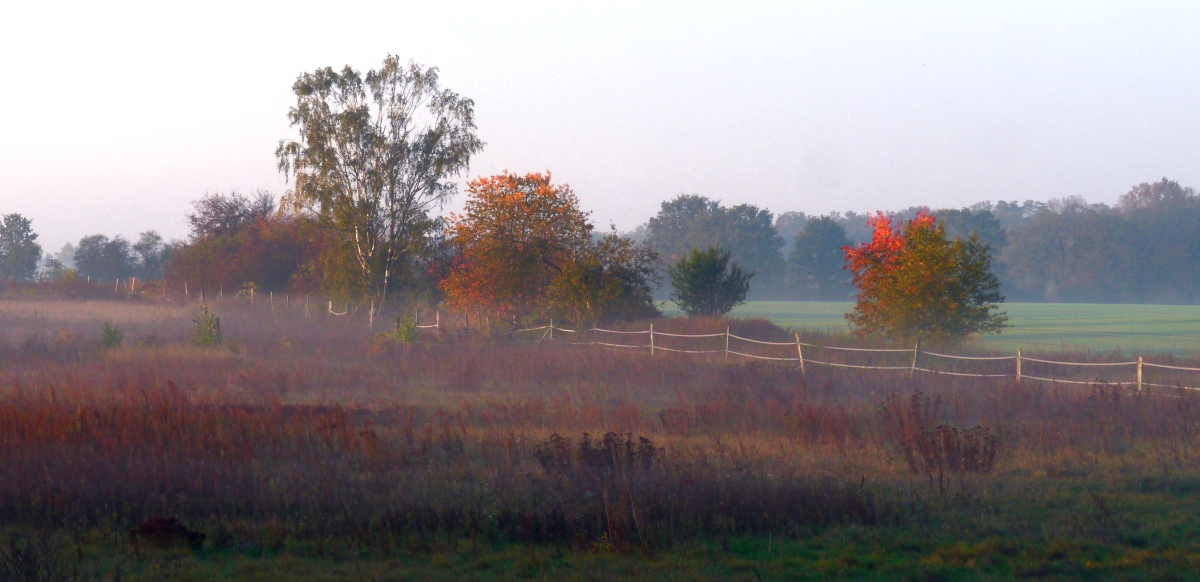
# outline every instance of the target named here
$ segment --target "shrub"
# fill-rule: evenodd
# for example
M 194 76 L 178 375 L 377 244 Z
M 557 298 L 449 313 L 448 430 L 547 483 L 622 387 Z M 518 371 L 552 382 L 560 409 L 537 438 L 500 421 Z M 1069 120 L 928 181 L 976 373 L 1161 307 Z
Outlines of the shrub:
M 959 429 L 940 422 L 942 403 L 940 397 L 931 399 L 918 390 L 906 401 L 895 394 L 888 396 L 881 410 L 882 425 L 886 434 L 902 454 L 910 471 L 927 476 L 931 482 L 936 481 L 943 489 L 948 475 L 985 474 L 993 471 L 998 459 L 999 439 L 989 428 L 980 426 L 970 429 Z
M 118 327 L 107 322 L 102 323 L 101 337 L 100 340 L 103 347 L 107 348 L 120 346 L 123 342 L 124 336 L 122 330 Z
M 39 532 L 30 538 L 23 538 L 13 535 L 5 547 L 0 547 L 0 580 L 7 581 L 82 582 L 86 580 L 100 580 L 93 572 L 80 572 L 79 560 L 74 558 L 57 536 L 44 532 Z
M 222 344 L 222 339 L 220 325 L 220 318 L 214 313 L 210 311 L 206 304 L 203 311 L 193 319 L 194 329 L 192 344 L 203 347 Z
M 392 335 L 394 340 L 406 345 L 416 343 L 418 339 L 418 332 L 416 320 L 413 315 L 408 315 L 402 319 L 398 318 Z
M 668 270 L 674 289 L 670 298 L 689 316 L 723 316 L 739 304 L 744 303 L 749 287 L 749 281 L 755 273 L 746 273 L 736 263 L 729 265 L 731 253 L 715 244 L 704 251 L 694 247 L 691 253 L 679 260 L 677 264 Z

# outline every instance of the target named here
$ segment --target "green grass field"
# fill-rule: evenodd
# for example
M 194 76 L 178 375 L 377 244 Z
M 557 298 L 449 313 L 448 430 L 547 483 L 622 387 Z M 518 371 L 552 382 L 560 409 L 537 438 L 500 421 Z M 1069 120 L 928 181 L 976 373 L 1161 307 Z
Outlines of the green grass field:
M 1189 354 L 1200 353 L 1200 306 L 1112 304 L 1058 304 L 1012 303 L 1002 306 L 1009 317 L 1010 328 L 1000 335 L 982 337 L 974 340 L 980 349 L 1014 351 L 1018 348 L 1041 351 L 1118 350 L 1128 354 L 1148 354 L 1162 352 Z M 854 304 L 846 302 L 792 302 L 754 301 L 734 309 L 733 315 L 741 317 L 765 317 L 785 327 L 839 332 L 849 330 L 843 314 L 852 309 Z

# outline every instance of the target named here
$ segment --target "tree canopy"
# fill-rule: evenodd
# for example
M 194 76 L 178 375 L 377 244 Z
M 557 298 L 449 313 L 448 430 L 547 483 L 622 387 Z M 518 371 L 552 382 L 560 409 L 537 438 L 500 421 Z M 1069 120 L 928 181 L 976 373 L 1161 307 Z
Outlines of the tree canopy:
M 702 196 L 692 195 L 682 195 L 662 203 L 659 212 L 649 220 L 650 244 L 670 265 L 695 249 L 718 245 L 730 253 L 732 260 L 746 269 L 756 273 L 756 283 L 773 290 L 785 278 L 786 264 L 781 250 L 785 242 L 775 229 L 774 216 L 770 211 L 747 204 L 725 207 L 718 202 Z
M 388 55 L 379 69 L 362 74 L 348 66 L 339 71 L 325 68 L 301 75 L 292 87 L 298 102 L 289 111 L 290 124 L 299 130 L 300 141 L 282 140 L 276 151 L 280 171 L 294 178 L 294 188 L 285 199 L 296 210 L 313 210 L 322 226 L 334 230 L 358 281 L 349 284 L 385 301 L 399 270 L 412 265 L 427 236 L 440 225 L 430 214 L 457 191 L 452 179 L 468 168 L 469 160 L 485 145 L 476 135 L 473 101 L 439 86 L 438 70 L 410 63 L 404 66 L 397 57 Z
M 38 236 L 32 229 L 32 221 L 19 214 L 6 214 L 0 222 L 0 280 L 25 281 L 34 279 L 42 252 L 41 246 L 36 242 Z
M 780 236 L 786 241 L 793 241 L 795 237 L 799 234 L 807 223 L 809 218 L 804 212 L 792 211 L 787 211 L 776 216 L 774 224 L 776 232 Z
M 1159 182 L 1136 185 L 1122 197 L 1115 208 L 1073 197 L 1050 201 L 1028 221 L 1010 228 L 1007 234 L 1009 244 L 1001 254 L 1005 283 L 1010 292 L 1031 300 L 1060 301 L 1194 303 L 1200 294 L 1200 245 L 1200 197 L 1192 190 L 1165 178 Z
M 464 214 L 452 216 L 448 233 L 455 258 L 441 286 L 449 304 L 484 310 L 512 324 L 532 318 L 559 315 L 583 322 L 612 317 L 636 316 L 654 312 L 650 293 L 656 257 L 647 246 L 611 234 L 596 241 L 587 213 L 579 209 L 577 198 L 568 185 L 554 185 L 550 173 L 504 174 L 471 180 Z
M 136 264 L 135 273 L 140 279 L 147 280 L 161 279 L 164 275 L 164 267 L 174 250 L 178 247 L 179 243 L 167 243 L 154 229 L 140 233 L 138 241 L 131 246 Z
M 110 281 L 133 276 L 137 267 L 130 243 L 120 235 L 110 238 L 101 234 L 82 237 L 76 248 L 74 258 L 76 269 L 80 275 L 96 281 Z
M 257 190 L 251 198 L 234 191 L 227 193 L 206 194 L 200 199 L 193 202 L 194 211 L 186 216 L 191 230 L 191 236 L 193 240 L 235 235 L 245 227 L 257 221 L 267 220 L 275 209 L 275 200 L 272 194 L 263 190 Z
M 731 253 L 717 245 L 713 245 L 704 250 L 696 248 L 676 262 L 669 270 L 673 288 L 671 298 L 681 310 L 690 316 L 722 316 L 744 302 L 754 273 L 743 271 L 736 263 L 730 264 Z
M 789 261 L 793 276 L 793 283 L 798 289 L 799 296 L 807 299 L 840 300 L 847 298 L 851 294 L 850 275 L 845 268 L 845 254 L 843 249 L 851 244 L 843 227 L 832 216 L 820 216 L 808 220 L 795 238 Z
M 190 283 L 193 288 L 206 288 L 211 292 L 221 289 L 231 290 L 251 286 L 261 291 L 306 290 L 320 289 L 324 280 L 323 258 L 329 250 L 329 237 L 309 215 L 287 213 L 255 213 L 247 220 L 231 221 L 226 224 L 236 225 L 236 229 L 194 229 L 188 244 L 169 248 L 169 260 L 164 268 L 168 278 Z M 133 248 L 140 255 L 142 245 L 152 248 L 152 240 L 143 233 L 142 239 Z M 142 268 L 148 270 L 151 266 L 143 259 Z M 259 199 L 266 201 L 270 195 L 263 195 Z M 152 250 L 147 256 L 156 256 Z
M 912 220 L 894 224 L 891 217 L 879 213 L 870 221 L 875 233 L 871 241 L 847 248 L 846 261 L 853 274 L 853 283 L 858 288 L 857 303 L 853 312 L 846 315 L 858 334 L 906 338 L 929 339 L 941 342 L 956 341 L 975 333 L 999 333 L 1006 325 L 1006 316 L 998 311 L 998 304 L 1003 301 L 998 280 L 990 269 L 989 247 L 974 233 L 966 239 L 947 240 L 944 223 L 922 210 Z

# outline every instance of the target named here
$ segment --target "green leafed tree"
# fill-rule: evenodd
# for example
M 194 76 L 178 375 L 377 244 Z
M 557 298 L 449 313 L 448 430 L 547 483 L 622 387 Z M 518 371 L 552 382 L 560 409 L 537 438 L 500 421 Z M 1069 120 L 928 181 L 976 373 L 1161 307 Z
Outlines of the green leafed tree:
M 41 258 L 42 250 L 36 240 L 38 235 L 32 231 L 31 220 L 16 213 L 5 215 L 0 223 L 0 279 L 18 281 L 32 280 L 37 272 L 38 263 Z
M 549 290 L 553 314 L 573 322 L 592 324 L 604 320 L 626 320 L 658 317 L 662 314 L 654 305 L 653 288 L 658 282 L 655 266 L 658 262 L 657 256 L 646 243 L 637 243 L 613 232 L 576 250 L 569 260 L 563 262 Z
M 789 259 L 794 284 L 801 297 L 812 299 L 845 299 L 850 293 L 850 274 L 845 269 L 845 255 L 843 248 L 852 245 L 843 226 L 830 216 L 822 216 L 809 219 L 795 238 L 791 255 Z
M 786 242 L 776 231 L 773 214 L 768 210 L 745 204 L 728 207 L 703 196 L 681 195 L 673 199 L 662 203 L 659 212 L 647 222 L 651 245 L 669 266 L 695 248 L 706 248 L 711 245 L 719 245 L 730 252 L 733 261 L 757 274 L 756 292 L 769 292 L 783 281 L 787 266 L 781 251 Z
M 400 270 L 414 261 L 428 234 L 441 225 L 430 215 L 457 191 L 452 179 L 468 168 L 469 160 L 485 145 L 476 135 L 472 100 L 439 86 L 438 69 L 406 64 L 390 54 L 379 69 L 362 74 L 348 66 L 339 71 L 325 68 L 301 75 L 292 87 L 297 103 L 289 112 L 290 123 L 299 130 L 299 141 L 281 140 L 276 152 L 280 171 L 296 180 L 286 200 L 297 210 L 314 210 L 323 226 L 337 232 L 346 250 L 347 261 L 359 281 L 356 286 L 385 301 Z
M 961 208 L 963 209 L 945 209 L 936 211 L 936 216 L 944 222 L 947 237 L 951 239 L 958 238 L 964 240 L 968 239 L 972 234 L 976 234 L 981 242 L 990 246 L 993 251 L 997 252 L 1004 248 L 1007 244 L 1006 232 L 998 219 L 993 212 L 983 209 Z
M 705 250 L 695 249 L 681 258 L 668 270 L 673 288 L 671 298 L 681 310 L 690 316 L 722 316 L 740 304 L 744 303 L 754 272 L 744 272 L 736 263 L 730 264 L 731 253 L 718 245 L 714 245 Z
M 131 246 L 128 241 L 119 235 L 110 239 L 104 235 L 97 234 L 84 237 L 79 242 L 74 256 L 74 260 L 79 274 L 95 281 L 109 281 L 134 276 L 136 272 L 136 263 Z
M 164 273 L 163 267 L 169 259 L 171 254 L 178 245 L 173 243 L 166 243 L 161 236 L 155 230 L 150 230 L 141 233 L 137 242 L 131 245 L 132 251 L 136 258 L 136 265 L 135 270 L 139 278 L 143 280 L 156 280 L 162 278 Z

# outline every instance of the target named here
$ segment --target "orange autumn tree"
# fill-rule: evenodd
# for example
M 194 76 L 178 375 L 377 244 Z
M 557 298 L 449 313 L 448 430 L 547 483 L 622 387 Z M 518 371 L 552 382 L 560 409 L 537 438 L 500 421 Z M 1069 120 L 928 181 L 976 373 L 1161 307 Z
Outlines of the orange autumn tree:
M 594 241 L 587 212 L 580 211 L 577 197 L 567 185 L 553 185 L 550 173 L 529 173 L 523 176 L 506 172 L 495 176 L 478 178 L 469 183 L 464 214 L 451 216 L 448 234 L 456 257 L 441 287 L 450 306 L 483 310 L 512 324 L 548 317 L 562 317 L 582 324 L 606 318 L 622 318 L 657 315 L 651 295 L 657 257 L 648 247 L 611 234 Z
M 990 246 L 982 243 L 974 233 L 966 240 L 946 238 L 944 223 L 922 210 L 912 221 L 895 223 L 881 212 L 867 221 L 873 230 L 872 240 L 853 247 L 845 247 L 847 267 L 853 274 L 853 284 L 858 288 L 857 303 L 853 312 L 846 315 L 858 334 L 949 342 L 958 341 L 973 333 L 998 333 L 1006 326 L 1007 316 L 997 310 L 1004 299 L 1000 293 L 998 280 L 991 270 Z

